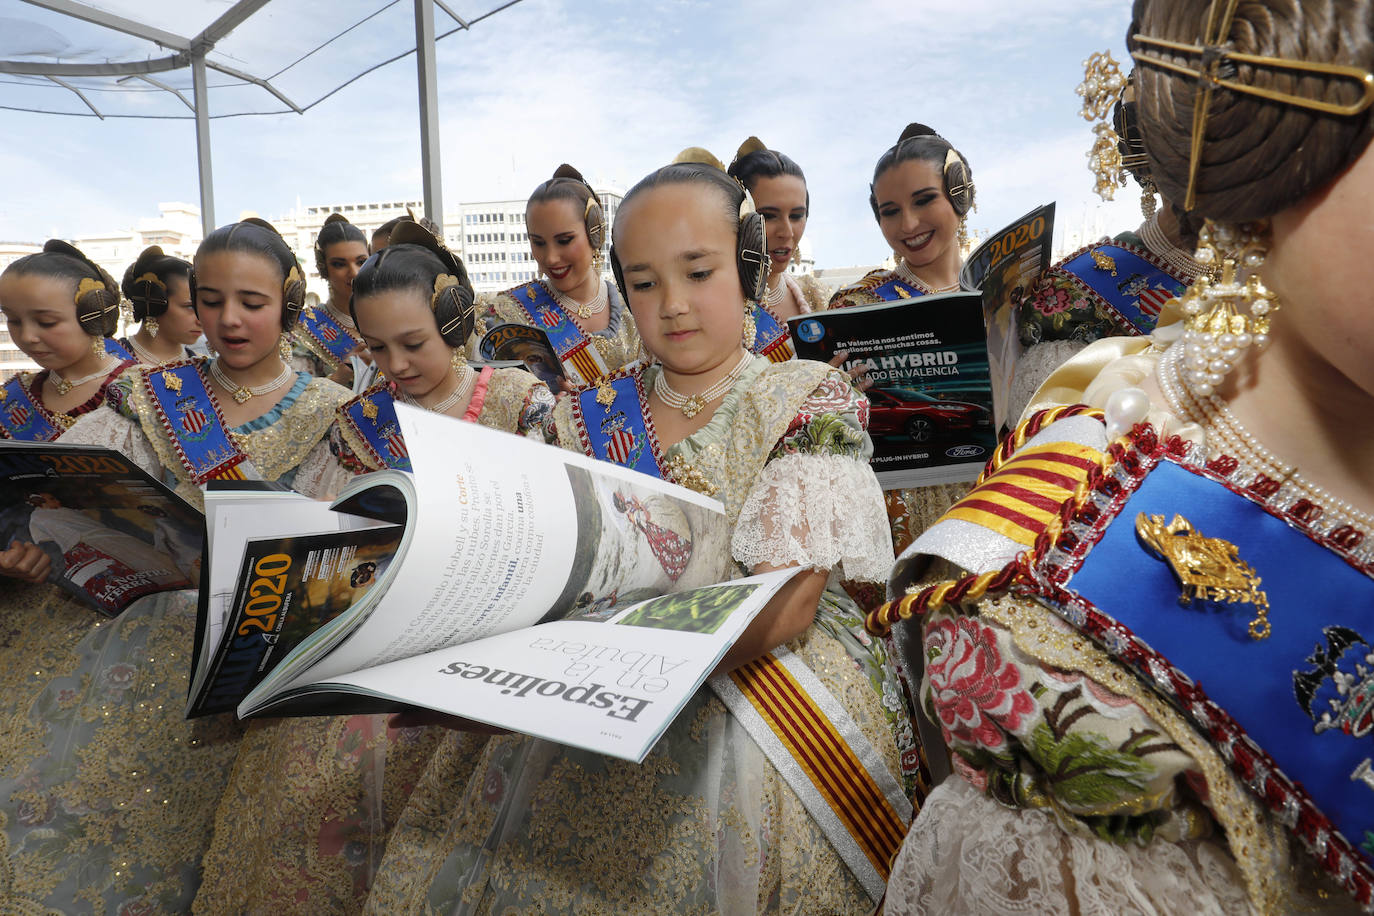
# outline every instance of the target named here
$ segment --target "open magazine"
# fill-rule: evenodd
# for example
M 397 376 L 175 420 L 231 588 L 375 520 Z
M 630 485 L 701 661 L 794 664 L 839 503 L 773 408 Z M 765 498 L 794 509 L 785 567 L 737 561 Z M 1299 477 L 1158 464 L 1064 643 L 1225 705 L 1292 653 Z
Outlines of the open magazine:
M 50 582 L 104 615 L 115 616 L 141 597 L 161 592 L 193 587 L 200 580 L 203 523 L 200 513 L 117 451 L 98 447 L 0 440 L 0 551 L 20 543 L 37 545 L 51 558 Z
M 993 400 L 980 297 L 975 293 L 960 292 L 924 296 L 793 317 L 789 321 L 798 357 L 828 362 L 839 351 L 848 351 L 845 369 L 864 363 L 874 384 L 866 393 L 871 406 L 869 432 L 875 448 L 871 464 L 882 487 L 891 489 L 975 479 L 996 443 L 992 425 Z
M 1018 418 L 1007 416 L 1011 389 L 1021 351 L 1017 321 L 1022 302 L 1029 299 L 1034 285 L 1051 265 L 1055 204 L 1051 202 L 1036 208 L 992 235 L 969 255 L 961 271 L 960 282 L 964 289 L 980 290 L 987 333 L 987 350 L 991 366 L 996 425 L 998 429 L 1009 428 Z
M 402 405 L 396 409 L 415 472 L 384 471 L 355 478 L 329 507 L 288 493 L 207 493 L 211 565 L 187 715 L 234 708 L 240 717 L 395 711 L 418 706 L 639 761 L 749 623 L 795 570 L 730 581 L 729 527 L 719 502 L 625 468 Z

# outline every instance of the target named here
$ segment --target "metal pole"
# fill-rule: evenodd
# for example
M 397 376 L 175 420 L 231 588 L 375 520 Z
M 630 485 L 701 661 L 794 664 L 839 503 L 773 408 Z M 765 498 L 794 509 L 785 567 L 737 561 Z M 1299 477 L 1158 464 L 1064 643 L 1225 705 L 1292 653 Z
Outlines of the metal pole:
M 203 233 L 208 236 L 216 226 L 214 208 L 213 178 L 212 174 L 205 58 L 203 52 L 193 54 L 191 62 L 192 68 L 199 178 Z
M 442 230 L 443 218 L 441 175 L 440 140 L 437 107 L 437 82 L 435 58 L 435 32 L 433 0 L 414 0 L 418 88 L 424 205 L 427 217 Z

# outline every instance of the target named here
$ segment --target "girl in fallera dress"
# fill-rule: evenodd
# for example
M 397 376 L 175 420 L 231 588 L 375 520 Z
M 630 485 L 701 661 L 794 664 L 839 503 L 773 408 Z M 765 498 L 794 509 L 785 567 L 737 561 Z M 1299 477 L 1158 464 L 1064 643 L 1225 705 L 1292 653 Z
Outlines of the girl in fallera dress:
M 125 272 L 121 285 L 124 298 L 131 304 L 133 320 L 140 323 L 139 330 L 122 342 L 139 363 L 149 366 L 185 359 L 194 355 L 190 347 L 200 339 L 202 330 L 190 293 L 189 282 L 191 264 L 184 260 L 166 255 L 159 246 L 149 246 Z
M 355 912 L 361 907 L 386 844 L 388 834 L 440 736 L 437 729 L 390 728 L 381 714 L 254 721 L 247 728 L 231 780 L 216 813 L 214 837 L 204 860 L 205 877 L 196 906 L 207 911 L 296 913 Z M 353 282 L 352 316 L 377 365 L 387 379 L 338 407 L 333 445 L 342 465 L 356 472 L 410 467 L 396 424 L 394 400 L 402 400 L 445 415 L 543 441 L 555 400 L 547 387 L 521 368 L 473 369 L 462 354 L 474 323 L 474 295 L 464 264 L 423 227 L 408 220 L 393 227 L 388 247 L 368 260 Z
M 0 307 L 15 345 L 42 368 L 37 372 L 21 372 L 0 387 L 0 439 L 47 442 L 57 438 L 83 416 L 103 405 L 109 384 L 130 363 L 108 352 L 109 337 L 117 326 L 120 290 L 111 277 L 74 247 L 58 240 L 49 240 L 42 251 L 13 261 L 0 276 Z
M 214 815 L 237 752 L 240 730 L 229 716 L 187 721 L 183 715 L 196 631 L 195 593 L 169 592 L 138 600 L 114 621 L 103 622 L 49 585 L 6 590 L 4 611 L 13 625 L 0 648 L 5 711 L 4 768 L 0 773 L 0 846 L 13 879 L 5 891 L 25 910 L 186 912 L 198 888 Z M 129 367 L 109 389 L 106 406 L 85 413 L 61 441 L 112 447 L 199 505 L 202 482 L 219 476 L 254 477 L 293 483 L 309 495 L 328 496 L 349 474 L 332 458 L 326 438 L 335 406 L 348 397 L 344 388 L 285 368 L 279 350 L 305 294 L 293 253 L 270 225 L 251 219 L 212 232 L 198 248 L 190 288 L 215 358 Z M 29 317 L 21 298 L 15 317 Z M 58 354 L 66 344 L 44 343 Z
M 1180 298 L 1184 321 L 1159 327 L 1149 336 L 1098 339 L 1059 369 L 1042 388 L 1063 398 L 1016 429 L 987 480 L 919 539 L 895 566 L 890 585 L 899 600 L 871 619 L 872 631 L 913 626 L 924 646 L 923 703 L 953 751 L 956 773 L 933 791 L 894 864 L 886 912 L 1357 913 L 1374 909 L 1374 779 L 1370 778 L 1371 633 L 1374 623 L 1374 308 L 1374 220 L 1374 4 L 1367 0 L 1136 0 L 1126 43 L 1136 62 L 1136 95 L 1151 177 L 1199 228 L 1198 260 L 1217 272 L 1197 279 Z
M 727 171 L 749 191 L 757 210 L 764 220 L 769 268 L 767 291 L 759 304 L 785 329 L 788 318 L 827 308 L 829 293 L 810 273 L 795 278 L 788 268 L 800 259 L 800 245 L 810 213 L 810 200 L 805 177 L 799 165 L 785 154 L 768 148 L 756 137 L 750 137 L 741 145 Z M 792 348 L 784 336 L 782 346 L 784 353 L 790 354 Z
M 764 283 L 762 220 L 753 212 L 740 217 L 745 192 L 724 171 L 696 164 L 678 164 L 657 171 L 631 190 L 619 211 L 613 265 L 656 366 L 626 368 L 561 400 L 554 414 L 560 444 L 606 459 L 598 416 L 618 416 L 621 430 L 645 443 L 640 469 L 713 493 L 723 502 L 734 536 L 717 561 L 737 574 L 794 566 L 808 567 L 771 602 L 718 668 L 717 688 L 700 690 L 641 766 L 516 735 L 493 737 L 475 754 L 470 732 L 454 732 L 440 745 L 391 838 L 369 906 L 372 912 L 711 912 L 868 913 L 880 891 L 887 851 L 847 863 L 832 843 L 854 850 L 853 840 L 823 829 L 840 821 L 809 814 L 802 799 L 817 800 L 815 785 L 787 781 L 801 771 L 790 757 L 773 760 L 713 691 L 753 690 L 753 667 L 804 663 L 812 698 L 844 725 L 872 768 L 844 775 L 846 785 L 880 786 L 875 803 L 899 823 L 910 814 L 898 775 L 914 751 L 909 720 L 880 644 L 856 638 L 857 609 L 827 585 L 830 571 L 869 581 L 890 553 L 878 487 L 867 464 L 866 403 L 841 371 L 809 361 L 769 362 L 743 348 L 745 306 Z
M 638 358 L 641 346 L 633 319 L 618 290 L 602 277 L 601 268 L 607 221 L 597 194 L 574 167 L 565 164 L 534 190 L 527 204 L 524 226 L 535 263 L 544 279 L 536 279 L 487 299 L 479 324 L 480 334 L 503 322 L 539 327 L 548 334 L 571 384 L 588 384 Z
M 298 367 L 349 387 L 353 385 L 355 373 L 353 358 L 365 355 L 365 349 L 349 311 L 353 280 L 370 254 L 365 234 L 339 213 L 330 213 L 322 226 L 313 246 L 317 273 L 328 284 L 329 298 L 317 306 L 307 308 L 293 329 L 293 342 L 300 352 L 296 359 Z

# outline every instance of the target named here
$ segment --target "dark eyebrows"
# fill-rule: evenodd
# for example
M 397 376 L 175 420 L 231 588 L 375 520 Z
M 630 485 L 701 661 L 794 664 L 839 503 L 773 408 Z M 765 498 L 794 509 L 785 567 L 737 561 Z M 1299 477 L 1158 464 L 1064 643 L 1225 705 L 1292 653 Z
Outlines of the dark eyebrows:
M 720 251 L 712 249 L 693 249 L 682 253 L 677 256 L 677 260 L 683 262 L 691 262 L 719 255 Z M 636 263 L 623 266 L 622 271 L 627 274 L 634 272 L 648 271 L 652 269 L 648 263 Z

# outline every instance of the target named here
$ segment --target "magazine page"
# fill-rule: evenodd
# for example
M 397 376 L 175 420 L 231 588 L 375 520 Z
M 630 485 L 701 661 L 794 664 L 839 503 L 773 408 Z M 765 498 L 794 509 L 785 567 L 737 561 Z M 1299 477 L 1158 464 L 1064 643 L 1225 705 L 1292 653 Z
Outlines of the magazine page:
M 976 293 L 960 292 L 925 296 L 789 318 L 798 357 L 828 362 L 840 350 L 850 351 L 844 369 L 864 363 L 874 386 L 866 392 L 871 406 L 868 429 L 874 445 L 873 468 L 884 490 L 975 479 L 996 443 L 992 422 L 993 401 L 980 298 Z
M 1055 203 L 1037 208 L 992 235 L 968 257 L 961 272 L 961 287 L 981 291 L 987 335 L 987 348 L 991 365 L 996 426 L 1000 430 L 1015 424 L 1018 418 L 1007 416 L 1011 388 L 1022 347 L 1019 338 L 1017 317 L 1023 301 L 1028 300 L 1034 285 L 1051 265 Z
M 256 690 L 239 709 L 240 717 L 421 707 L 639 762 L 763 606 L 799 570 L 794 568 L 678 592 L 619 608 L 589 607 L 570 617 L 306 685 L 273 699 Z
M 478 351 L 483 360 L 493 362 L 517 361 L 556 392 L 561 390 L 560 381 L 565 377 L 562 364 L 546 334 L 539 328 L 512 323 L 500 323 L 491 328 L 479 341 Z
M 310 634 L 351 607 L 368 599 L 368 593 L 394 560 L 403 530 L 396 525 L 248 542 L 242 566 L 219 641 L 200 681 L 192 690 L 188 718 L 233 710 L 274 664 Z
M 0 440 L 0 550 L 18 543 L 35 544 L 45 551 L 52 561 L 49 581 L 104 615 L 116 616 L 138 599 L 155 593 L 194 587 L 200 578 L 203 549 L 203 521 L 200 513 L 118 452 L 98 447 Z
M 310 679 L 327 678 L 565 616 L 581 607 L 634 600 L 720 581 L 729 570 L 729 529 L 719 502 L 649 476 L 520 437 L 399 404 L 396 411 L 415 471 L 368 474 L 349 483 L 334 504 L 338 510 L 405 524 L 398 561 L 381 580 L 377 602 L 353 608 L 309 637 L 264 680 L 263 688 L 276 689 L 304 675 L 304 668 L 317 666 Z M 396 508 L 403 503 L 409 516 L 397 519 Z

